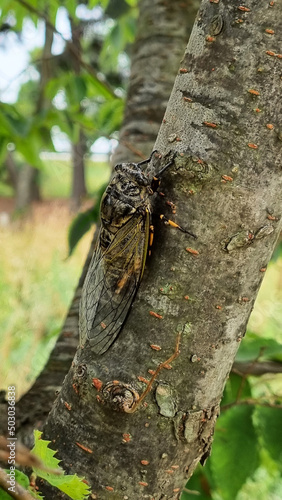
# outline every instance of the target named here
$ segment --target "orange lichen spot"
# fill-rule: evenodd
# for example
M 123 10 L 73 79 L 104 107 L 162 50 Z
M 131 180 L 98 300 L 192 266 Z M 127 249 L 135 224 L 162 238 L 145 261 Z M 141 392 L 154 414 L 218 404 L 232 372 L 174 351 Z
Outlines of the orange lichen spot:
M 179 467 L 179 465 L 173 465 L 172 464 L 171 469 L 177 470 Z
M 239 18 L 234 22 L 239 23 L 243 23 L 244 21 L 244 20 Z
M 276 217 L 269 214 L 267 217 L 267 219 L 274 221 L 278 219 Z
M 251 89 L 249 89 L 248 92 L 253 95 L 257 95 L 256 96 L 260 95 L 260 94 L 257 90 Z
M 104 330 L 105 329 L 107 325 L 103 322 L 101 322 L 101 326 Z
M 266 272 L 266 267 L 262 267 L 264 268 L 260 268 L 260 272 Z
M 266 54 L 271 56 L 275 56 L 276 55 L 275 52 L 271 51 L 267 50 L 269 51 L 266 51 Z
M 271 130 L 275 127 L 274 126 L 273 124 L 267 124 L 266 127 Z
M 175 493 L 178 493 L 180 490 L 180 488 L 177 488 L 173 489 L 174 494 Z
M 206 35 L 206 41 L 210 42 L 214 42 L 215 41 L 215 37 L 210 36 L 209 34 L 207 37 Z
M 222 306 L 218 305 L 216 305 L 215 308 L 219 310 L 223 309 L 222 308 Z
M 183 96 L 184 101 L 188 102 L 192 102 L 192 99 L 184 96 L 184 98 Z
M 276 57 L 280 59 L 282 59 L 282 54 L 276 54 Z
M 141 460 L 140 463 L 145 466 L 149 465 L 149 461 L 147 460 Z
M 150 425 L 149 421 L 148 423 L 147 421 L 144 425 L 147 429 Z
M 275 31 L 271 29 L 265 29 L 265 32 L 272 35 L 273 33 L 274 35 Z
M 181 68 L 180 67 L 179 72 L 183 74 L 188 72 L 189 71 L 185 68 Z
M 211 4 L 212 3 L 217 3 L 215 4 L 219 3 L 219 0 L 209 0 Z
M 152 344 L 150 345 L 151 349 L 158 351 L 162 350 L 160 349 L 162 348 L 158 345 Z
M 118 385 L 121 383 L 117 380 L 113 380 L 112 382 L 114 385 Z
M 105 488 L 106 490 L 111 492 L 114 491 L 114 488 L 110 486 L 105 486 Z
M 123 441 L 126 442 L 130 442 L 131 440 L 131 435 L 129 433 L 125 433 L 121 436 L 123 436 Z
M 246 12 L 250 12 L 251 10 L 251 9 L 245 6 L 240 5 L 239 7 L 238 5 L 238 9 L 241 11 Z
M 187 247 L 186 250 L 187 252 L 195 256 L 198 256 L 199 254 L 200 253 L 196 250 L 189 247 Z
M 64 404 L 66 408 L 70 411 L 71 411 L 72 407 L 70 406 L 72 405 L 66 402 Z
M 185 300 L 189 300 L 189 296 L 187 295 L 185 295 L 184 298 Z
M 216 128 L 217 126 L 218 125 L 212 122 L 210 122 L 204 121 L 203 123 L 204 125 L 212 128 Z
M 222 179 L 226 181 L 232 182 L 233 180 L 234 179 L 230 176 L 226 175 L 222 175 Z
M 149 314 L 154 317 L 159 319 L 163 319 L 163 316 L 153 311 L 149 311 Z
M 141 376 L 139 376 L 137 377 L 139 381 L 144 383 L 147 384 L 149 383 L 149 381 L 143 377 Z
M 92 454 L 93 452 L 92 450 L 86 447 L 78 442 L 74 443 L 80 448 L 88 453 Z
M 151 375 L 155 375 L 156 371 L 151 369 L 148 369 L 148 373 Z
M 269 3 L 270 6 L 273 7 L 275 3 L 275 1 L 273 0 L 271 0 Z
M 169 470 L 165 470 L 165 473 L 169 474 L 173 474 L 175 472 L 171 469 L 167 469 Z
M 138 484 L 145 487 L 148 486 L 148 483 L 141 481 L 139 481 Z
M 259 146 L 253 143 L 248 143 L 248 147 L 253 149 L 257 149 L 258 147 Z
M 259 108 L 255 108 L 255 111 L 259 113 L 261 112 L 261 109 Z
M 247 297 L 241 297 L 240 300 L 241 302 L 245 302 L 245 303 L 250 301 L 251 300 Z
M 76 394 L 80 393 L 79 392 L 78 389 L 77 384 L 73 383 L 72 386 Z
M 92 385 L 97 389 L 95 390 L 100 391 L 101 387 L 102 389 L 103 384 L 101 380 L 97 378 L 93 378 L 92 381 Z

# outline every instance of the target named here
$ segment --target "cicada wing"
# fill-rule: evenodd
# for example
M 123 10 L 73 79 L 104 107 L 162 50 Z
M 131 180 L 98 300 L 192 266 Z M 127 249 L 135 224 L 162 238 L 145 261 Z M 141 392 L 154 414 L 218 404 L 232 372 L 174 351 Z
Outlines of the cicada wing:
M 107 351 L 121 330 L 130 308 L 142 276 L 146 257 L 149 231 L 149 213 L 145 217 L 141 215 L 131 218 L 117 233 L 107 249 L 102 255 L 100 247 L 96 251 L 89 267 L 82 293 L 80 317 L 81 344 L 85 343 L 87 337 L 92 350 L 97 354 L 102 354 Z

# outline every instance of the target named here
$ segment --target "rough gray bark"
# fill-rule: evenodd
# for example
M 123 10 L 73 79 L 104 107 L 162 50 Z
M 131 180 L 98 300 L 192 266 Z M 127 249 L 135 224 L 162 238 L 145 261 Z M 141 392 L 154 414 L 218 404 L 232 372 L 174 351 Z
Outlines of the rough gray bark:
M 124 161 L 139 161 L 150 156 L 167 104 L 168 100 L 183 51 L 193 25 L 194 19 L 199 6 L 199 0 L 188 0 L 169 2 L 163 2 L 163 0 L 139 0 L 140 15 L 136 40 L 133 47 L 131 72 L 124 119 L 120 132 L 120 139 L 118 147 L 113 156 L 113 165 Z
M 196 244 L 189 241 L 186 235 L 179 232 L 171 233 L 157 223 L 155 247 L 130 315 L 122 332 L 111 349 L 100 357 L 94 357 L 88 349 L 78 350 L 71 369 L 47 421 L 45 436 L 52 440 L 67 469 L 85 475 L 98 499 L 112 498 L 120 500 L 126 498 L 174 499 L 178 497 L 186 479 L 191 476 L 198 462 L 208 455 L 223 388 L 241 340 L 265 270 L 281 228 L 281 142 L 279 101 L 281 28 L 280 1 L 273 5 L 263 0 L 248 0 L 248 6 L 241 6 L 238 0 L 215 2 L 203 0 L 180 68 L 155 147 L 164 155 L 171 151 L 177 152 L 174 168 L 166 173 L 162 188 L 177 207 L 177 219 L 198 235 Z M 173 361 L 171 370 L 162 370 L 145 404 L 132 414 L 114 411 L 114 403 L 103 404 L 109 381 L 122 395 L 122 384 L 127 384 L 132 394 L 137 390 L 140 395 L 146 386 L 138 377 L 148 378 L 147 371 L 155 368 L 174 352 L 177 333 L 181 333 L 180 355 Z M 151 316 L 149 310 L 162 314 L 162 319 Z M 161 351 L 152 350 L 152 343 L 161 346 Z M 159 201 L 154 208 L 159 210 Z

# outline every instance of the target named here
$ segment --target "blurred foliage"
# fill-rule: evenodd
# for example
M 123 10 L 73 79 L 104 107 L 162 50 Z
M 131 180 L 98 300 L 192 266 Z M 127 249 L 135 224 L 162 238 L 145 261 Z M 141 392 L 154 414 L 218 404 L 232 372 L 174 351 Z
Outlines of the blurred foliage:
M 93 0 L 86 1 L 72 0 L 67 2 L 32 0 L 22 3 L 9 0 L 2 0 L 0 14 L 0 27 L 3 33 L 1 39 L 4 47 L 9 41 L 9 37 L 16 34 L 21 41 L 21 32 L 25 33 L 26 23 L 31 21 L 37 28 L 42 21 L 62 42 L 61 53 L 52 54 L 48 61 L 48 69 L 44 57 L 44 47 L 33 49 L 30 54 L 30 62 L 26 72 L 28 76 L 22 84 L 15 104 L 0 102 L 0 177 L 9 183 L 9 178 L 1 173 L 6 167 L 5 162 L 8 151 L 15 151 L 16 163 L 26 162 L 34 167 L 42 169 L 43 165 L 40 156 L 41 150 L 54 151 L 53 132 L 54 127 L 67 135 L 70 143 L 77 143 L 81 128 L 86 138 L 88 148 L 100 137 L 112 138 L 117 136 L 123 114 L 125 90 L 129 72 L 129 57 L 130 47 L 134 39 L 137 14 L 137 0 L 105 0 L 101 1 Z M 56 27 L 57 17 L 65 8 L 65 24 L 71 24 L 73 30 L 79 29 L 83 35 L 80 37 L 81 51 L 77 49 L 76 40 L 66 38 Z M 47 79 L 42 96 L 41 79 L 43 73 Z M 75 66 L 79 68 L 79 72 L 74 70 Z

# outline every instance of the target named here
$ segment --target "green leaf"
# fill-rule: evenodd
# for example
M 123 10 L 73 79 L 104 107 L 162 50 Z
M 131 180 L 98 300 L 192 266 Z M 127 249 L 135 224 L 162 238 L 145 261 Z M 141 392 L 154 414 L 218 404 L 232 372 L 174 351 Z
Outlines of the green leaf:
M 229 403 L 235 402 L 239 396 L 239 400 L 246 398 L 252 397 L 251 387 L 248 380 L 246 378 L 242 386 L 242 376 L 230 372 L 230 375 L 225 386 L 223 397 L 221 403 L 221 407 Z
M 282 418 L 282 409 L 276 408 L 261 407 L 257 407 L 255 411 L 254 421 L 258 428 L 263 444 L 264 448 L 268 451 L 269 455 L 281 466 L 282 462 L 282 424 L 281 426 Z
M 95 124 L 101 135 L 109 136 L 111 134 L 115 131 L 119 129 L 123 118 L 124 102 L 122 99 L 113 99 L 106 102 L 101 105 L 98 111 L 95 116 Z
M 80 240 L 90 229 L 93 223 L 97 222 L 99 218 L 100 206 L 100 202 L 103 194 L 105 190 L 107 184 L 104 184 L 99 190 L 97 194 L 97 199 L 94 206 L 90 209 L 84 212 L 78 214 L 73 220 L 69 228 L 68 235 L 68 257 L 73 253 L 74 249 Z
M 46 468 L 52 469 L 56 469 L 63 474 L 63 470 L 59 466 L 60 460 L 54 457 L 57 452 L 48 447 L 51 441 L 46 440 L 42 439 L 41 440 L 42 432 L 34 429 L 34 435 L 35 443 L 32 451 L 44 464 Z
M 83 482 L 83 478 L 81 478 L 76 475 L 64 475 L 63 469 L 59 466 L 60 460 L 56 459 L 54 456 L 57 452 L 49 448 L 50 441 L 41 439 L 42 432 L 35 430 L 34 432 L 35 444 L 32 451 L 44 464 L 47 469 L 54 469 L 61 473 L 60 475 L 40 469 L 34 468 L 34 472 L 40 477 L 48 481 L 51 485 L 56 487 L 68 495 L 72 500 L 83 500 L 87 498 L 90 493 L 89 486 Z
M 253 407 L 245 406 L 234 407 L 223 413 L 220 417 L 217 423 L 215 436 L 210 459 L 213 476 L 218 492 L 224 500 L 234 500 L 240 489 L 255 471 L 259 464 L 258 445 L 257 438 L 252 419 L 253 411 Z
M 260 360 L 273 360 L 282 361 L 282 345 L 273 339 L 269 338 L 264 338 L 255 334 L 256 333 L 248 332 L 245 339 L 241 344 L 238 352 L 236 357 L 236 361 L 248 361 L 256 359 L 259 357 Z
M 198 467 L 195 472 L 191 478 L 187 483 L 183 491 L 181 496 L 181 500 L 209 500 L 212 498 L 211 493 L 211 488 L 208 479 L 203 471 L 202 467 Z

